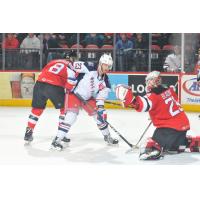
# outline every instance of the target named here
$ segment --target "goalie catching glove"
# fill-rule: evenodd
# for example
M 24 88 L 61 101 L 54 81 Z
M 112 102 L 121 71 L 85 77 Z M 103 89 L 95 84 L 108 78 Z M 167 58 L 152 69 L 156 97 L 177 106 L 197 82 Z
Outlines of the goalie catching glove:
M 132 92 L 131 87 L 126 85 L 120 84 L 118 85 L 117 86 L 115 91 L 116 95 L 116 98 L 120 100 L 123 106 L 123 107 L 127 107 L 130 106 L 134 107 L 133 102 L 133 101 L 135 98 L 134 94 Z

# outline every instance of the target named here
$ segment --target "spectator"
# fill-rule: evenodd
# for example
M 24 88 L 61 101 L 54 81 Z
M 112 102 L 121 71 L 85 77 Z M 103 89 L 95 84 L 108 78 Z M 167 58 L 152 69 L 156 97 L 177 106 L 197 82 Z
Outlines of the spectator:
M 53 33 L 54 34 L 48 34 L 50 35 L 46 38 L 48 38 L 47 42 L 48 44 L 48 48 L 59 48 L 60 47 L 58 43 L 58 39 L 57 35 Z
M 120 39 L 116 42 L 116 46 L 117 62 L 117 69 L 121 71 L 125 71 L 130 70 L 132 64 L 132 60 L 133 54 L 132 50 L 135 46 L 133 42 L 127 38 L 126 34 L 125 33 L 121 33 L 120 35 Z
M 104 40 L 103 44 L 106 45 L 113 45 L 113 33 L 105 33 L 104 36 Z
M 120 35 L 120 39 L 117 41 L 116 45 L 116 49 L 124 49 L 122 50 L 126 49 L 130 49 L 134 48 L 134 45 L 132 41 L 128 39 L 125 33 L 121 33 Z
M 104 37 L 100 34 L 94 33 L 89 33 L 89 34 L 85 36 L 84 40 L 82 42 L 84 46 L 86 46 L 90 44 L 94 44 L 98 46 L 99 47 L 101 47 L 103 45 L 103 41 Z
M 2 42 L 2 48 L 9 49 L 14 49 L 18 48 L 19 44 L 19 41 L 13 36 L 15 35 L 11 33 L 7 33 L 5 40 Z
M 146 41 L 144 39 L 142 34 L 141 33 L 137 33 L 136 35 L 135 46 L 135 50 L 136 50 L 134 55 L 135 61 L 136 71 L 147 71 L 147 64 L 146 60 L 147 56 L 147 51 L 146 51 L 148 48 Z
M 47 33 L 45 34 L 44 35 L 43 46 L 43 50 L 45 57 L 45 64 L 49 62 L 54 59 L 58 59 L 61 58 L 61 53 L 56 49 L 61 48 L 59 45 L 59 40 L 56 34 L 53 34 Z
M 174 53 L 168 55 L 165 60 L 164 65 L 163 67 L 165 71 L 170 72 L 179 72 L 181 69 L 181 50 L 179 46 L 175 46 L 174 49 Z
M 27 37 L 23 40 L 20 46 L 21 49 L 30 49 L 32 50 L 27 50 L 23 51 L 21 51 L 27 53 L 34 52 L 38 52 L 40 48 L 40 41 L 36 36 L 34 33 L 29 33 Z M 37 49 L 38 50 L 33 50 L 33 49 Z
M 66 35 L 68 36 L 67 39 L 67 43 L 71 48 L 72 45 L 77 44 L 77 33 L 74 33 Z
M 26 38 L 28 34 L 26 33 L 16 33 L 15 36 L 18 40 L 19 42 L 20 45 L 25 38 Z
M 15 37 L 13 33 L 8 33 L 7 32 L 6 37 L 2 43 L 2 48 L 6 49 L 5 52 L 5 68 L 8 69 L 15 69 L 15 67 L 17 63 L 18 54 L 16 53 L 19 53 L 15 50 L 16 51 L 11 50 L 14 49 L 18 48 L 19 44 L 19 42 Z
M 196 73 L 198 73 L 200 69 L 200 49 L 199 47 L 197 57 L 197 61 L 193 72 Z
M 47 61 L 47 59 L 49 51 L 49 43 L 48 45 L 50 38 L 50 34 L 49 33 L 45 33 L 43 37 L 43 49 L 44 61 L 44 65 L 46 65 Z
M 197 50 L 198 52 L 198 35 L 193 33 L 188 33 L 186 34 L 185 35 L 185 40 L 184 63 L 184 71 L 187 72 L 193 72 L 194 70 L 195 64 L 197 60 L 196 55 Z
M 170 34 L 168 33 L 152 33 L 152 43 L 153 45 L 157 45 L 161 47 L 159 48 L 163 48 L 164 45 L 169 44 L 169 40 Z
M 161 33 L 152 33 L 152 45 L 156 45 L 161 46 L 161 40 L 162 38 Z
M 21 55 L 21 61 L 20 65 L 25 67 L 27 69 L 39 69 L 39 55 L 40 45 L 40 41 L 36 36 L 34 33 L 28 33 L 28 35 L 22 42 L 20 46 L 21 51 L 19 52 L 23 53 Z
M 171 44 L 181 46 L 181 33 L 172 33 L 169 37 L 169 44 Z
M 59 33 L 58 36 L 58 44 L 60 48 L 68 48 L 66 36 L 65 34 Z

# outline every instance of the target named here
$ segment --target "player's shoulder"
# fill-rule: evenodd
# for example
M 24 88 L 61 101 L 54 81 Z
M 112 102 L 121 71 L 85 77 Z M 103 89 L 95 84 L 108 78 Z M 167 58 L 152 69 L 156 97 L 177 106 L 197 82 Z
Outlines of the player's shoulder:
M 85 62 L 85 65 L 89 71 L 96 71 L 97 69 L 97 65 L 93 62 L 87 61 L 89 62 Z
M 73 63 L 73 70 L 74 70 L 80 73 L 87 73 L 91 71 L 95 71 L 95 66 L 93 62 L 76 61 Z
M 68 65 L 70 62 L 64 59 L 56 59 L 52 60 L 48 63 L 49 65 L 63 63 L 61 64 Z

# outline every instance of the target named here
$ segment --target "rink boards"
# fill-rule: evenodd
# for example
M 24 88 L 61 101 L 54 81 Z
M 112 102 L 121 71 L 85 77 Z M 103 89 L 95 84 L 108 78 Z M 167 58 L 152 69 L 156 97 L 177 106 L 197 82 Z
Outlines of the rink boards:
M 22 72 L 16 71 L 5 71 L 0 73 L 0 106 L 31 106 L 31 100 L 33 91 L 33 87 L 39 73 L 34 71 L 20 71 Z M 200 112 L 200 84 L 196 80 L 196 74 L 171 73 L 162 73 L 162 83 L 167 85 L 171 85 L 175 86 L 177 94 L 178 94 L 180 102 L 186 111 Z M 125 84 L 131 86 L 133 92 L 139 95 L 145 95 L 145 78 L 147 73 L 116 73 L 112 72 L 114 73 L 109 73 L 109 77 L 111 85 L 111 91 L 109 95 L 108 100 L 109 101 L 117 102 L 115 95 L 115 88 L 117 84 Z M 106 104 L 106 107 L 111 108 L 121 108 L 120 106 L 116 106 L 111 104 Z M 52 106 L 51 102 L 48 102 L 47 106 Z

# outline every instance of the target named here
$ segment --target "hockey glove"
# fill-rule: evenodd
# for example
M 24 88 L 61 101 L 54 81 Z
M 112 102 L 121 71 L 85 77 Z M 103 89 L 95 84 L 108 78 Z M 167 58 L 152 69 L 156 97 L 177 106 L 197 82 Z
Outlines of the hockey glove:
M 103 108 L 98 108 L 97 113 L 97 120 L 101 122 L 102 123 L 106 123 L 107 117 L 107 113 L 105 109 Z
M 131 87 L 130 87 L 126 85 L 119 84 L 119 86 L 118 84 L 115 91 L 116 93 L 116 98 L 120 100 L 121 100 L 121 102 L 123 106 L 123 107 L 127 107 L 132 104 L 132 103 L 135 98 L 134 94 L 132 92 Z

